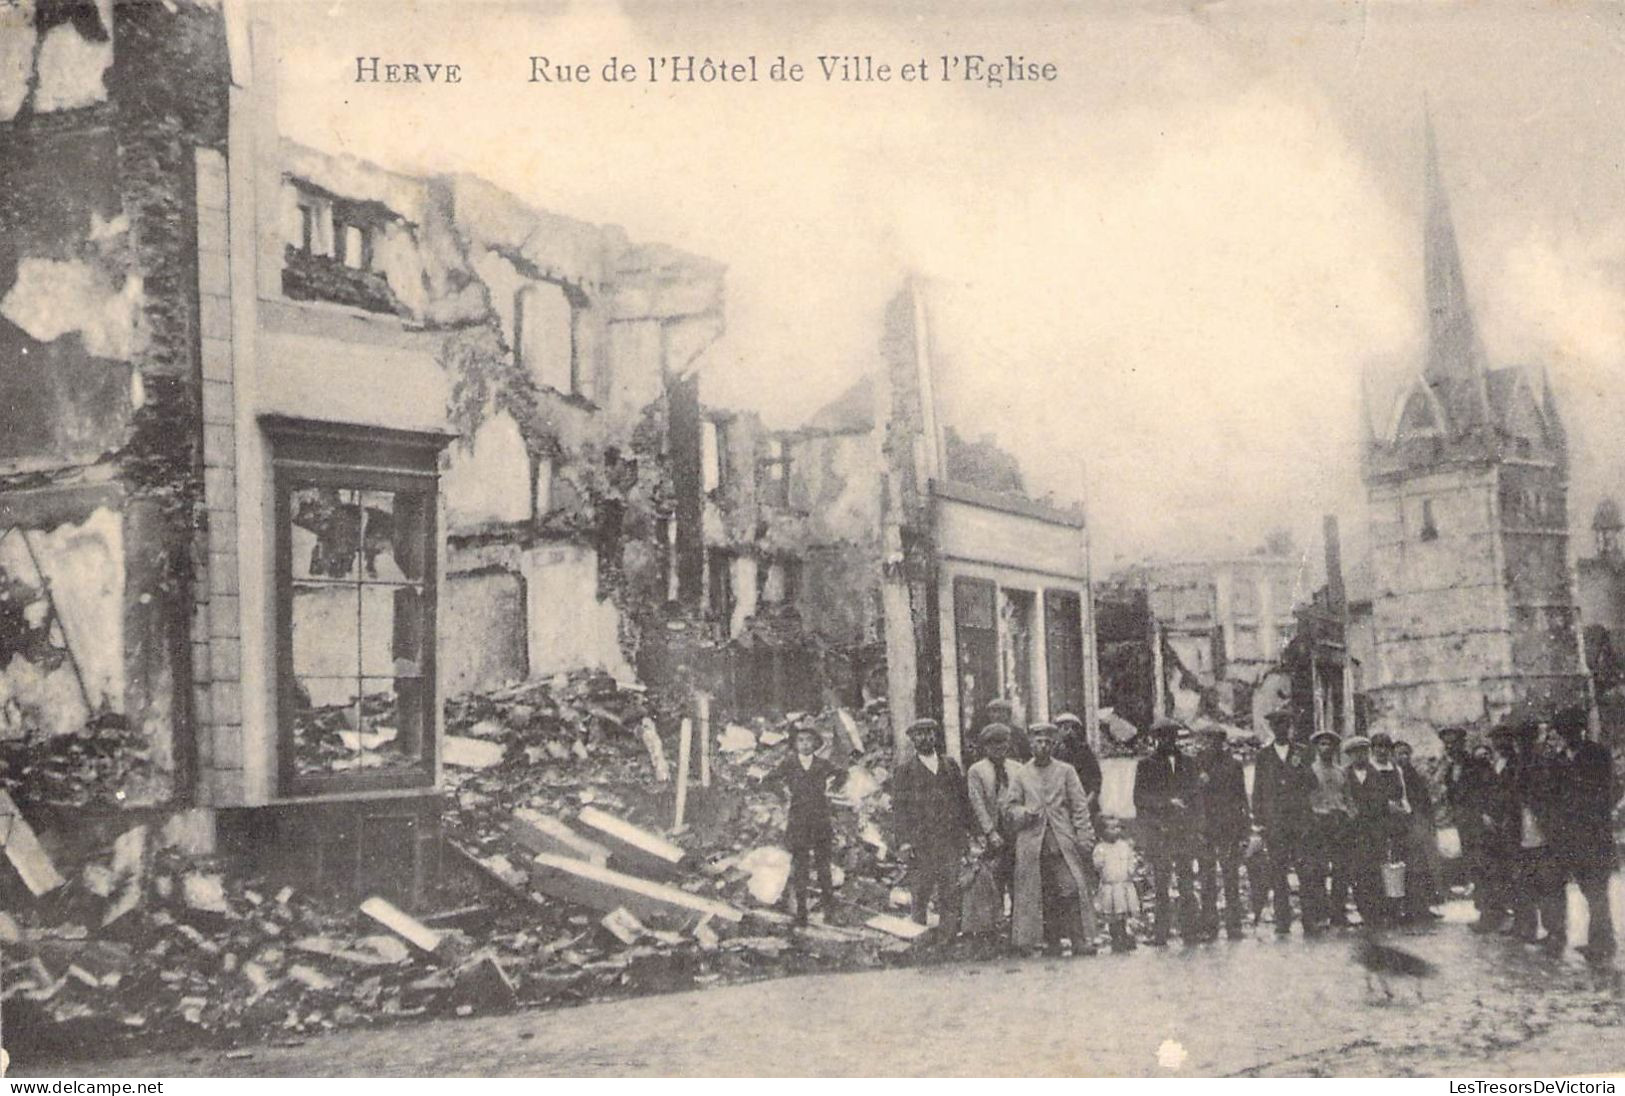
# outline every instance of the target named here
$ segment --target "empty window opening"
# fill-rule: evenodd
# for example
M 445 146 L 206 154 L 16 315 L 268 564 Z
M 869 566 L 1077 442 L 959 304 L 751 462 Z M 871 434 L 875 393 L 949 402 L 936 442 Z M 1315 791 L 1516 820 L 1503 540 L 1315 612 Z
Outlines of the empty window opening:
M 577 345 L 577 309 L 564 286 L 554 283 L 535 283 L 519 291 L 516 298 L 515 317 L 515 339 L 521 364 L 538 384 L 564 394 L 593 398 Z

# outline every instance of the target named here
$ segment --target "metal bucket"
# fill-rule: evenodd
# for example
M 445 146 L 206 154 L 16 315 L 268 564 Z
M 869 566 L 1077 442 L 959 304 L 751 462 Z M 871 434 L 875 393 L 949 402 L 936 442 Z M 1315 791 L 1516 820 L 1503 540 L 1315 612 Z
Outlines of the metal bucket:
M 1405 898 L 1406 894 L 1406 864 L 1402 862 L 1383 863 L 1381 870 L 1384 896 L 1391 899 Z

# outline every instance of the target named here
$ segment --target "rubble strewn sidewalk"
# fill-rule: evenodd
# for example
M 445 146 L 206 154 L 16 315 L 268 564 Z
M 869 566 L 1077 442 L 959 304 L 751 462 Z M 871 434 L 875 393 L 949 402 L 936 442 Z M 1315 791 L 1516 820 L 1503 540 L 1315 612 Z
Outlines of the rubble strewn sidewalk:
M 180 1040 L 231 1044 L 295 1039 L 344 1026 L 688 989 L 785 974 L 912 962 L 915 944 L 865 925 L 896 908 L 899 871 L 881 831 L 890 811 L 884 716 L 836 711 L 712 727 L 711 787 L 690 786 L 685 827 L 672 834 L 676 790 L 665 761 L 677 748 L 677 713 L 659 711 L 645 690 L 593 674 L 577 674 L 448 704 L 447 732 L 458 740 L 457 759 L 447 758 L 442 883 L 424 909 L 408 912 L 376 895 L 357 901 L 307 893 L 283 880 L 233 877 L 227 865 L 152 847 L 143 827 L 132 827 L 94 863 L 59 867 L 68 881 L 0 922 L 0 991 L 12 1053 L 38 1057 Z M 789 898 L 784 799 L 770 777 L 790 748 L 788 730 L 799 720 L 818 724 L 848 774 L 834 790 L 836 832 L 833 853 L 839 901 L 824 923 L 797 930 L 783 910 Z M 865 754 L 850 748 L 859 740 L 878 747 Z M 651 749 L 654 725 L 665 740 Z

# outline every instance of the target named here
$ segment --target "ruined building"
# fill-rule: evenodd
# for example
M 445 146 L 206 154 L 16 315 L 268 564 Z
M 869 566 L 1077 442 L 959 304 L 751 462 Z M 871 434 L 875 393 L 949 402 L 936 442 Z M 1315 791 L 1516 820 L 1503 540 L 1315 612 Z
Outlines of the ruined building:
M 1365 674 L 1373 727 L 1412 739 L 1424 751 L 1437 749 L 1431 730 L 1449 722 L 1494 720 L 1514 710 L 1542 713 L 1588 700 L 1568 546 L 1568 458 L 1562 421 L 1544 374 L 1534 368 L 1489 366 L 1478 335 L 1430 127 L 1426 151 L 1424 254 L 1427 342 L 1424 358 L 1380 425 L 1372 422 L 1364 446 L 1364 475 L 1371 512 L 1373 663 Z
M 667 453 L 667 412 L 690 364 L 722 331 L 721 265 L 534 208 L 474 177 L 409 177 L 289 142 L 276 129 L 276 48 L 268 27 L 243 23 L 240 8 L 182 0 L 125 3 L 45 4 L 6 25 L 0 52 L 24 63 L 0 68 L 0 725 L 6 783 L 37 820 L 53 804 L 196 813 L 203 843 L 219 818 L 353 865 L 384 846 L 412 851 L 434 827 L 444 698 L 585 666 L 629 677 L 652 611 L 668 598 L 677 515 Z
M 989 700 L 1009 699 L 1018 723 L 1074 711 L 1094 728 L 1098 694 L 1086 527 L 1082 514 L 1034 500 L 1022 491 L 1019 464 L 987 437 L 968 442 L 937 422 L 934 368 L 926 294 L 911 282 L 885 309 L 878 366 L 796 430 L 769 431 L 751 414 L 707 410 L 699 462 L 704 485 L 703 595 L 735 652 L 716 688 L 746 708 L 752 700 L 786 705 L 826 688 L 842 703 L 888 702 L 897 739 L 914 715 L 940 716 L 949 749 L 957 753 L 984 721 Z M 771 662 L 779 680 L 763 682 L 758 653 L 772 654 L 776 645 L 798 654 Z M 815 651 L 832 671 L 796 691 L 795 675 L 810 674 Z

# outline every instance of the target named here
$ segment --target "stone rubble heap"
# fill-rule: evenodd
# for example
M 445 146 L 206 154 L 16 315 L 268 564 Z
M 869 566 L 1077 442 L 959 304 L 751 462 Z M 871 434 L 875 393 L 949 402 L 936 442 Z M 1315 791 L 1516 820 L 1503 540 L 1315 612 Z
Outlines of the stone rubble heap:
M 472 1013 L 688 989 L 775 975 L 911 961 L 914 952 L 894 914 L 907 897 L 888 842 L 890 742 L 884 714 L 841 711 L 711 726 L 711 754 L 702 764 L 695 733 L 683 827 L 674 830 L 681 722 L 637 685 L 620 685 L 604 675 L 578 674 L 449 703 L 443 754 L 446 790 L 440 880 L 415 916 L 382 898 L 309 894 L 294 880 L 233 875 L 224 861 L 185 856 L 140 826 L 130 827 L 87 863 L 60 866 L 63 882 L 0 913 L 0 990 L 12 1053 L 64 1054 L 180 1040 L 233 1044 L 302 1038 L 327 1029 L 415 1016 Z M 837 909 L 804 930 L 790 925 L 784 797 L 770 774 L 789 754 L 792 729 L 806 722 L 823 730 L 827 755 L 847 771 L 834 790 Z

